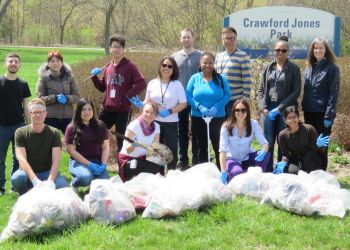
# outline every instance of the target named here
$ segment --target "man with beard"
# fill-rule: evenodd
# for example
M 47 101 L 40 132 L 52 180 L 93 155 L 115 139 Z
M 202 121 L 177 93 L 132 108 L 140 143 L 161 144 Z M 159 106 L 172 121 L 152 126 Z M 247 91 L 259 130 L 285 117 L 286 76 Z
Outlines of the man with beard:
M 28 108 L 28 99 L 31 95 L 31 93 L 28 84 L 17 76 L 17 72 L 20 67 L 20 57 L 16 54 L 10 54 L 6 56 L 5 63 L 6 71 L 5 76 L 0 78 L 0 196 L 5 193 L 5 161 L 7 152 L 10 142 L 12 143 L 12 160 L 13 162 L 11 175 L 20 167 L 15 154 L 14 136 L 16 129 L 25 125 L 25 119 L 29 125 L 30 119 Z

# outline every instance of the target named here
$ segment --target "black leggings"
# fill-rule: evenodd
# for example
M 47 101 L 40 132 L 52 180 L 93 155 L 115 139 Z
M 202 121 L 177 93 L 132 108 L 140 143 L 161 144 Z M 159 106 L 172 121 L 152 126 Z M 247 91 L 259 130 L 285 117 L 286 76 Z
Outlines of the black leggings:
M 292 159 L 289 164 L 286 172 L 292 174 L 298 174 L 298 170 L 302 170 L 306 172 L 309 173 L 312 171 L 322 169 L 322 164 L 321 155 L 318 153 L 314 151 L 309 151 L 306 155 L 299 160 L 297 159 Z
M 159 173 L 164 176 L 164 167 L 155 163 L 149 161 L 144 159 L 136 158 L 134 159 L 127 162 L 126 162 L 123 168 L 125 181 L 127 181 L 131 179 L 141 173 L 150 173 L 155 174 Z M 132 163 L 133 160 L 135 160 L 137 164 L 133 165 Z

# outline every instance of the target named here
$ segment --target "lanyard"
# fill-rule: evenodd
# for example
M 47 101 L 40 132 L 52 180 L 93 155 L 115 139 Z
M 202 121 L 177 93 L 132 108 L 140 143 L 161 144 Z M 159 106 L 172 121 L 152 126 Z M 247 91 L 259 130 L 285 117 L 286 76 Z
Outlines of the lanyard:
M 276 66 L 275 73 L 275 87 L 277 84 L 277 82 L 281 75 L 284 69 L 284 66 L 280 71 L 276 69 L 278 68 Z M 279 72 L 278 74 L 277 76 L 277 72 Z
M 164 97 L 167 90 L 169 86 L 170 82 L 170 80 L 167 84 L 166 88 L 165 89 L 164 94 L 162 88 L 162 83 L 160 82 L 161 97 L 162 103 L 163 105 L 164 103 Z
M 223 59 L 221 60 L 220 71 L 221 72 L 217 72 L 221 74 L 222 74 L 226 66 L 226 65 L 231 58 L 234 54 L 236 50 L 232 53 L 230 54 L 229 55 L 229 56 L 224 65 L 223 64 Z

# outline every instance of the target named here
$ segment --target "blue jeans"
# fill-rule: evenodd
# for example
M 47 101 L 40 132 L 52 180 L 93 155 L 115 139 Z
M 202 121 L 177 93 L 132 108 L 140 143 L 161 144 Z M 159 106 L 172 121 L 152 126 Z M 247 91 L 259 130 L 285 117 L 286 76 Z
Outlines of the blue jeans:
M 14 190 L 18 192 L 21 195 L 25 193 L 33 187 L 32 183 L 29 180 L 26 174 L 22 169 L 18 169 L 11 177 L 11 182 Z M 56 187 L 56 189 L 67 187 L 67 183 L 64 177 L 63 177 L 58 173 L 54 183 L 55 183 Z M 48 171 L 39 172 L 35 173 L 38 179 L 42 181 L 43 181 L 47 180 L 50 174 L 50 170 L 46 170 Z
M 19 123 L 19 124 L 8 126 L 0 126 L 0 189 L 5 187 L 4 186 L 6 181 L 5 176 L 5 163 L 7 152 L 10 143 L 11 141 L 12 147 L 12 164 L 13 162 L 12 168 L 11 175 L 19 168 L 19 164 L 16 158 L 15 153 L 15 147 L 14 136 L 16 129 L 25 125 L 24 123 Z
M 273 170 L 274 147 L 275 142 L 278 137 L 279 133 L 285 128 L 285 122 L 282 114 L 280 114 L 276 116 L 274 121 L 269 120 L 262 112 L 261 115 L 262 122 L 264 135 L 267 140 L 269 144 L 269 151 L 271 156 L 268 164 L 267 165 L 266 171 L 268 172 L 272 172 Z M 281 161 L 282 157 L 282 153 L 280 148 L 278 146 L 278 161 Z
M 98 176 L 93 174 L 89 168 L 85 165 L 79 162 L 72 159 L 70 159 L 69 164 L 69 170 L 70 172 L 73 177 L 72 184 L 73 187 L 88 186 L 90 185 L 92 180 L 95 179 L 108 179 L 110 178 L 108 173 L 106 169 L 100 176 Z M 92 161 L 98 164 L 100 164 L 100 162 Z

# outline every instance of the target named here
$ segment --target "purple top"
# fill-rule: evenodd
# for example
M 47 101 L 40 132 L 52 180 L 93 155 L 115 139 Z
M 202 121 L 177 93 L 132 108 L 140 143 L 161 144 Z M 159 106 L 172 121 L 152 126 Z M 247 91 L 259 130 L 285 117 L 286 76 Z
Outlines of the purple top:
M 87 159 L 90 160 L 100 160 L 102 155 L 102 148 L 100 143 L 99 143 L 97 134 L 95 130 L 89 126 L 83 125 L 82 128 L 82 132 L 81 130 L 82 135 L 80 139 L 80 145 L 76 145 L 76 150 L 83 156 Z M 65 142 L 67 145 L 70 144 L 74 144 L 73 141 L 73 127 L 74 127 L 72 123 L 70 123 L 67 128 L 65 134 Z M 103 136 L 104 140 L 110 139 L 109 138 L 109 133 L 104 123 L 103 122 L 104 130 L 104 134 Z

